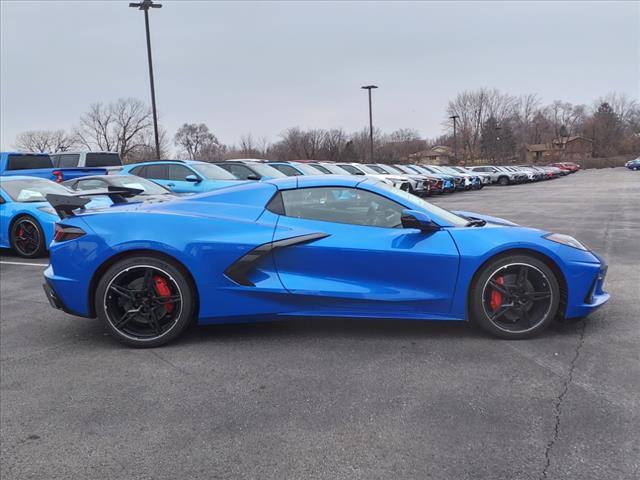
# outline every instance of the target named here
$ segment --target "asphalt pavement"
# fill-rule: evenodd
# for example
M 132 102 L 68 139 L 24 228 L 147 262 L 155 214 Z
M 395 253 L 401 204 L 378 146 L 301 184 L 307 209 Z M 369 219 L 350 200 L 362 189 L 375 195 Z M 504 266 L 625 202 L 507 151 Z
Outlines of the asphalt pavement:
M 613 299 L 585 321 L 554 326 L 540 337 L 523 341 L 499 341 L 464 323 L 351 320 L 305 320 L 254 325 L 199 327 L 165 348 L 132 350 L 111 339 L 96 321 L 73 317 L 49 307 L 41 287 L 41 273 L 47 260 L 24 261 L 5 252 L 0 258 L 0 477 L 4 479 L 364 479 L 557 479 L 566 480 L 639 479 L 640 471 L 640 173 L 618 168 L 586 171 L 553 181 L 435 197 L 434 202 L 447 208 L 476 211 L 575 236 L 605 257 L 610 264 L 606 287 Z

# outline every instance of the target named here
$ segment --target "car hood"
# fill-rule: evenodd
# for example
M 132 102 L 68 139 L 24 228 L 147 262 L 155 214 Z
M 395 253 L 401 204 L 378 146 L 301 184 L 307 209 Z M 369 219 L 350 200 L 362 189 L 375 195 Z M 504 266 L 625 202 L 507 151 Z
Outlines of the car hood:
M 520 226 L 515 223 L 508 220 L 497 217 L 490 216 L 467 211 L 453 211 L 452 213 L 456 214 L 465 218 L 474 219 L 480 219 L 492 224 L 506 226 Z

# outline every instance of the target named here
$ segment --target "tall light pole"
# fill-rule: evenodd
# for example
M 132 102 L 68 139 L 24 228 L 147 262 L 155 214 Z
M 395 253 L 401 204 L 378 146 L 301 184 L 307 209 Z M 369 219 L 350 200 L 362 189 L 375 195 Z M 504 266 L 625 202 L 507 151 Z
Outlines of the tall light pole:
M 373 164 L 373 154 L 374 150 L 373 139 L 373 134 L 372 111 L 372 95 L 371 90 L 379 88 L 375 85 L 367 85 L 360 88 L 368 90 L 369 114 L 370 138 L 370 160 Z
M 457 119 L 460 117 L 457 115 L 453 115 L 449 117 L 453 120 L 453 125 L 454 145 L 454 160 L 457 166 L 458 163 L 457 154 Z
M 159 161 L 160 158 L 160 149 L 157 116 L 155 93 L 151 48 L 148 12 L 150 8 L 161 8 L 163 4 L 155 3 L 152 0 L 143 0 L 138 3 L 129 3 L 129 7 L 133 8 L 137 8 L 144 11 L 148 60 L 152 106 L 155 142 L 156 157 Z

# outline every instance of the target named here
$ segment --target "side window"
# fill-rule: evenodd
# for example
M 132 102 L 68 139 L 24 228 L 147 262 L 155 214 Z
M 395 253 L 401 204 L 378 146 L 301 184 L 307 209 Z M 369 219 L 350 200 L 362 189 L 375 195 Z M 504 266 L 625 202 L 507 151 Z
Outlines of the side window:
M 56 168 L 60 166 L 60 155 L 51 155 L 51 158 L 53 167 L 57 167 Z
M 155 164 L 146 166 L 145 177 L 148 178 L 162 180 L 168 180 L 168 172 L 169 170 L 168 165 L 158 164 Z
M 271 164 L 271 166 L 275 168 L 284 174 L 288 176 L 298 176 L 303 174 L 293 167 L 289 165 L 283 164 Z
M 182 165 L 177 165 L 173 164 L 169 166 L 169 174 L 168 176 L 169 180 L 180 181 L 185 181 L 185 178 L 189 175 L 195 175 L 190 169 Z
M 129 172 L 133 175 L 134 175 L 142 177 L 146 177 L 146 166 L 139 166 L 134 168 Z
M 59 158 L 57 166 L 61 168 L 74 168 L 78 166 L 79 158 L 79 154 L 62 154 L 58 156 Z
M 91 179 L 87 180 L 81 180 L 76 183 L 75 190 L 86 190 L 99 189 L 106 188 L 108 185 L 105 181 L 97 179 Z
M 249 176 L 253 176 L 256 175 L 252 170 L 247 167 L 243 165 L 237 164 L 230 164 L 227 168 L 231 173 L 239 179 L 243 180 L 247 180 Z
M 391 228 L 401 227 L 401 216 L 405 207 L 387 198 L 369 191 L 354 188 L 340 187 L 314 187 L 282 191 L 282 199 L 286 216 L 305 219 L 347 224 Z

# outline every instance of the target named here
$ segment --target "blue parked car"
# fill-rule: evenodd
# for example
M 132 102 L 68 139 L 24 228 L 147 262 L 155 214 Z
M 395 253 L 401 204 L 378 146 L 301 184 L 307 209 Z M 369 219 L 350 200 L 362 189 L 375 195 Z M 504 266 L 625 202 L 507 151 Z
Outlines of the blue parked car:
M 46 199 L 48 194 L 68 195 L 72 193 L 67 187 L 46 179 L 35 177 L 14 175 L 6 177 L 0 175 L 0 248 L 10 248 L 19 255 L 26 258 L 34 258 L 44 255 L 54 235 L 54 224 L 61 219 Z M 113 202 L 105 197 L 97 197 L 82 208 L 102 208 L 111 206 Z
M 214 164 L 198 161 L 170 160 L 172 161 L 157 161 L 126 165 L 122 170 L 121 173 L 134 175 L 154 181 L 175 193 L 201 193 L 238 184 L 240 180 L 234 175 Z
M 107 212 L 74 213 L 74 201 L 83 198 L 49 199 L 63 219 L 57 226 L 60 232 L 51 246 L 51 262 L 45 273 L 45 291 L 52 306 L 82 317 L 99 318 L 114 337 L 132 346 L 158 346 L 178 337 L 195 318 L 202 324 L 249 322 L 284 318 L 317 317 L 385 318 L 424 320 L 472 321 L 498 337 L 513 339 L 530 337 L 543 331 L 556 317 L 584 317 L 609 300 L 602 286 L 607 268 L 603 260 L 574 238 L 516 225 L 508 221 L 474 213 L 447 211 L 374 178 L 329 176 L 298 176 L 246 184 L 161 203 L 140 203 L 110 207 Z

